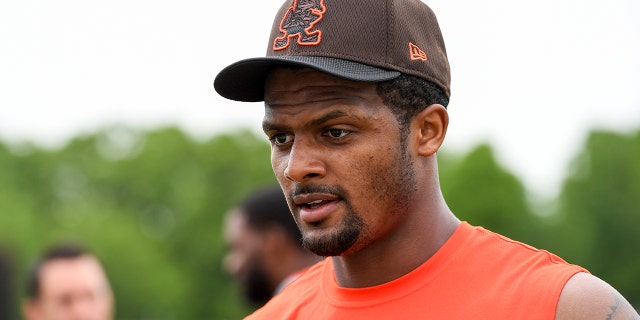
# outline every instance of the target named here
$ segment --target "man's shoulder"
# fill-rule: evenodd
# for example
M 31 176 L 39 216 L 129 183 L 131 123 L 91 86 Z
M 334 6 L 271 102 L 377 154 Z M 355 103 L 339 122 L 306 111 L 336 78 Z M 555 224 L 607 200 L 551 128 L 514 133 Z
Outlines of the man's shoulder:
M 588 273 L 577 273 L 567 282 L 562 291 L 558 304 L 556 316 L 556 320 L 575 319 L 614 319 L 639 320 L 640 317 L 630 304 L 619 292 L 606 282 Z
M 502 234 L 491 231 L 481 227 L 474 227 L 474 232 L 468 248 L 475 254 L 483 254 L 502 263 L 509 261 L 517 263 L 522 262 L 528 265 L 535 262 L 537 259 L 541 263 L 547 263 L 550 265 L 571 265 L 559 256 L 551 252 L 511 238 Z M 585 270 L 579 267 L 577 269 Z

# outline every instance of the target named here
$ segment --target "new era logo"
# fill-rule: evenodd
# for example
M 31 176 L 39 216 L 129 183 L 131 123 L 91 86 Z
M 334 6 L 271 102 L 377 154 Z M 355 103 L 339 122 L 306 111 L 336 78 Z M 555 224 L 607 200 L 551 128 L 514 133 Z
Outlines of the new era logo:
M 427 61 L 428 59 L 426 53 L 413 43 L 409 42 L 410 56 L 411 60 L 418 60 Z

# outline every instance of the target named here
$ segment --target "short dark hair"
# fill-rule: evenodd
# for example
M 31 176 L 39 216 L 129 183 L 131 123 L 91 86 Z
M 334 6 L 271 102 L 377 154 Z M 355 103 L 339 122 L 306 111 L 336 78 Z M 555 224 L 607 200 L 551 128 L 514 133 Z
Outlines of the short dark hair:
M 427 107 L 433 104 L 439 104 L 447 108 L 449 100 L 443 90 L 435 84 L 422 78 L 405 74 L 403 74 L 397 78 L 377 83 L 377 92 L 387 107 L 391 109 L 400 125 L 404 135 L 408 134 L 408 126 L 412 118 Z
M 58 243 L 60 244 L 55 244 L 49 247 L 33 266 L 28 274 L 26 293 L 27 297 L 31 299 L 36 299 L 39 297 L 41 284 L 40 277 L 41 270 L 45 264 L 51 261 L 61 259 L 75 259 L 90 254 L 86 249 L 79 245 L 74 243 Z
M 257 189 L 239 203 L 238 208 L 246 218 L 249 225 L 261 231 L 271 226 L 276 225 L 283 227 L 290 239 L 301 246 L 301 241 L 302 235 L 292 215 L 283 192 L 279 185 L 271 185 Z

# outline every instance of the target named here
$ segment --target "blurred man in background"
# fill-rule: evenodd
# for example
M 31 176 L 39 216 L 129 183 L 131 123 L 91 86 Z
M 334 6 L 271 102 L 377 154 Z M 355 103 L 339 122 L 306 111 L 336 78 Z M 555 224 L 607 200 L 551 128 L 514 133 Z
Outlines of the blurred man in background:
M 114 306 L 113 297 L 107 277 L 98 259 L 93 255 L 78 246 L 67 244 L 54 246 L 44 253 L 29 274 L 27 290 L 27 298 L 23 306 L 24 317 L 28 320 L 80 320 L 108 320 L 112 318 Z
M 257 189 L 236 206 L 227 212 L 225 222 L 224 239 L 229 248 L 224 260 L 224 269 L 237 280 L 247 301 L 256 307 L 262 306 L 285 286 L 292 281 L 308 267 L 320 260 L 320 258 L 303 248 L 301 242 L 301 234 L 291 214 L 282 191 L 278 185 Z
M 14 284 L 13 280 L 14 269 L 12 252 L 4 247 L 0 245 L 0 319 L 10 319 L 14 317 Z

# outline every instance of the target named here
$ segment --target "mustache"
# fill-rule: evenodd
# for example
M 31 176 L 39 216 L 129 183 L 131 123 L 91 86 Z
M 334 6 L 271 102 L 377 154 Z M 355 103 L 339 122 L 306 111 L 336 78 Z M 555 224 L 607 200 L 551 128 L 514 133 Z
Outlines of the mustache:
M 321 193 L 332 194 L 340 197 L 341 198 L 345 198 L 346 192 L 341 187 L 333 185 L 318 185 L 318 184 L 302 186 L 298 184 L 290 194 L 290 198 L 294 198 L 294 197 L 302 194 L 317 193 Z

